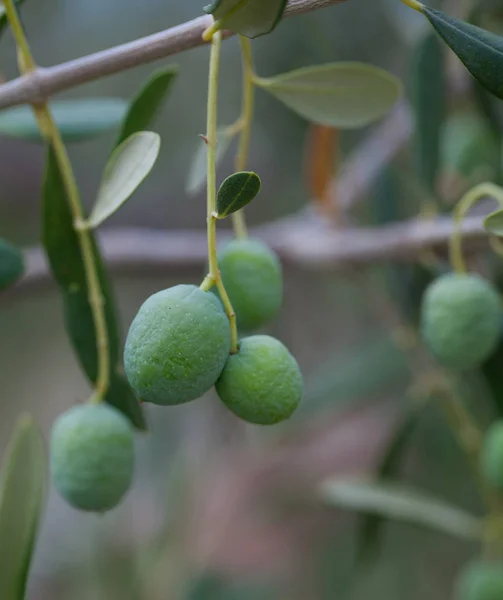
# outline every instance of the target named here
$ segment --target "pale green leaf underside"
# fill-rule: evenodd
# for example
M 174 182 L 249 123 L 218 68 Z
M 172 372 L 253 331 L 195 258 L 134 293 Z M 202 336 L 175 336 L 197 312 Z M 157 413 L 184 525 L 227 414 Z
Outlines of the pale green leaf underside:
M 157 159 L 160 148 L 160 136 L 152 132 L 145 131 L 136 133 L 130 136 L 115 149 L 105 169 L 95 205 L 88 220 L 88 226 L 97 227 L 113 214 L 125 203 L 151 171 Z
M 67 142 L 81 141 L 91 139 L 116 128 L 120 125 L 126 113 L 128 105 L 126 101 L 116 98 L 95 98 L 89 99 L 50 102 L 51 110 L 63 138 Z M 39 128 L 30 106 L 20 106 L 0 111 L 0 134 L 8 137 L 33 141 L 43 141 Z
M 214 0 L 210 5 L 206 6 L 204 10 L 209 13 L 213 14 L 215 19 L 221 21 L 224 28 L 240 34 L 250 38 L 254 38 L 271 32 L 279 22 L 287 4 L 287 0 Z
M 253 200 L 260 191 L 261 183 L 260 177 L 255 172 L 238 172 L 231 175 L 223 182 L 218 191 L 217 196 L 217 213 L 219 218 L 224 218 L 237 211 L 243 208 Z
M 364 126 L 383 117 L 393 106 L 401 95 L 402 87 L 399 79 L 384 70 L 373 66 L 355 62 L 335 63 L 303 68 L 270 78 L 259 78 L 257 83 L 291 109 L 310 122 L 341 128 L 355 128 Z
M 335 479 L 324 482 L 321 490 L 324 499 L 329 503 L 342 508 L 376 514 L 388 518 L 411 523 L 447 533 L 465 539 L 478 539 L 482 531 L 482 525 L 479 519 L 460 509 L 431 496 L 395 483 L 382 484 L 357 480 L 342 480 Z
M 503 236 L 503 208 L 488 215 L 484 220 L 484 227 L 487 232 L 492 235 L 499 236 Z
M 187 195 L 194 195 L 201 191 L 205 186 L 206 182 L 207 166 L 207 145 L 205 141 L 201 140 L 192 160 L 187 179 L 185 188 Z M 216 161 L 217 166 L 221 163 L 236 133 L 232 128 L 226 127 L 220 127 L 217 132 L 217 138 Z
M 18 422 L 6 452 L 0 476 L 0 598 L 7 600 L 23 600 L 36 535 L 45 496 L 47 469 L 46 453 L 41 433 L 31 417 L 25 414 Z

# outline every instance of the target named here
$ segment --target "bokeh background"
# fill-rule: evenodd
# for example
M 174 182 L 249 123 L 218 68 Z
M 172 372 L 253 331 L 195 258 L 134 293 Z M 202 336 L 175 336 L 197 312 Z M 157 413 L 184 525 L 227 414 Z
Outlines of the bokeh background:
M 342 599 L 449 599 L 454 572 L 476 548 L 441 534 L 402 524 L 384 523 L 380 542 L 365 562 L 355 560 L 362 519 L 324 504 L 318 486 L 329 476 L 375 471 L 410 402 L 408 391 L 420 368 L 396 334 L 405 323 L 385 266 L 311 270 L 290 264 L 285 265 L 285 299 L 283 311 L 267 331 L 283 340 L 297 358 L 305 375 L 306 391 L 302 407 L 288 423 L 269 430 L 245 425 L 226 412 L 212 392 L 187 406 L 168 409 L 146 406 L 150 433 L 137 436 L 138 461 L 134 490 L 117 510 L 101 517 L 74 512 L 51 490 L 30 579 L 29 600 L 91 600 Z M 187 197 L 184 186 L 199 134 L 204 130 L 208 51 L 203 48 L 89 84 L 63 95 L 69 98 L 101 96 L 132 97 L 152 70 L 163 64 L 179 64 L 180 75 L 155 128 L 162 135 L 162 152 L 155 170 L 129 203 L 108 222 L 107 227 L 138 226 L 166 231 L 205 228 L 205 196 Z M 21 411 L 33 412 L 47 437 L 55 415 L 87 397 L 89 391 L 64 332 L 60 299 L 51 282 L 28 291 L 8 293 L 0 306 L 0 359 L 2 378 L 0 446 L 2 450 Z M 423 18 L 394 0 L 352 0 L 335 7 L 283 22 L 274 34 L 253 42 L 257 71 L 265 76 L 316 63 L 358 59 L 385 67 L 406 80 L 411 52 L 426 26 Z M 22 17 L 39 64 L 49 66 L 169 27 L 201 14 L 202 0 L 86 0 L 27 0 Z M 251 226 L 305 209 L 311 200 L 304 169 L 309 125 L 258 90 L 250 166 L 262 176 L 263 192 L 247 212 Z M 407 438 L 394 475 L 464 507 L 480 512 L 479 502 L 460 450 L 435 407 L 427 405 Z M 0 235 L 27 247 L 39 244 L 39 194 L 44 156 L 40 145 L 0 137 Z M 378 181 L 369 188 L 367 196 L 349 218 L 354 223 L 369 224 L 416 215 L 421 199 L 409 176 L 412 162 L 407 147 L 392 166 L 398 174 L 398 203 L 390 207 Z M 113 277 L 125 330 L 147 295 L 175 283 L 200 281 L 204 269 L 150 269 Z M 86 206 L 91 206 L 114 134 L 69 148 Z M 220 99 L 220 122 L 233 123 L 240 108 L 240 47 L 235 39 L 224 44 Z M 475 110 L 465 79 L 450 56 L 454 93 L 449 110 Z M 8 33 L 0 43 L 0 70 L 6 79 L 16 76 L 14 42 Z M 341 134 L 342 157 L 350 155 L 369 130 Z M 417 292 L 406 272 L 404 298 L 417 303 Z M 219 171 L 221 177 L 232 170 L 231 152 Z M 473 385 L 467 399 L 482 397 L 481 386 Z M 456 2 L 443 7 L 461 15 Z

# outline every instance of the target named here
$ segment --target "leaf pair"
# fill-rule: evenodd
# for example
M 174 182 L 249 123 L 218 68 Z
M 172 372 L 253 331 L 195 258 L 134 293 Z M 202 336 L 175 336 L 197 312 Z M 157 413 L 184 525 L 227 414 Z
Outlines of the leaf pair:
M 60 170 L 53 150 L 49 148 L 43 190 L 43 242 L 53 274 L 62 293 L 66 326 L 73 345 L 84 371 L 91 382 L 95 383 L 97 375 L 97 348 L 95 328 L 89 301 L 89 291 L 84 270 L 80 243 L 74 224 Z M 117 146 L 106 169 L 97 202 L 90 219 L 93 225 L 99 224 L 123 203 L 149 171 L 158 152 L 158 138 L 157 134 L 147 135 L 140 131 L 151 123 L 166 96 L 175 73 L 172 68 L 155 74 L 132 103 L 124 121 Z M 145 429 L 143 414 L 133 393 L 119 370 L 121 346 L 116 307 L 110 282 L 104 267 L 97 244 L 92 236 L 92 249 L 94 261 L 97 266 L 100 286 L 103 298 L 109 343 L 111 384 L 105 400 L 123 411 L 138 428 Z
M 205 12 L 212 14 L 219 23 L 221 27 L 250 38 L 254 38 L 271 32 L 277 25 L 280 21 L 287 4 L 287 0 L 213 0 L 209 5 L 204 8 Z

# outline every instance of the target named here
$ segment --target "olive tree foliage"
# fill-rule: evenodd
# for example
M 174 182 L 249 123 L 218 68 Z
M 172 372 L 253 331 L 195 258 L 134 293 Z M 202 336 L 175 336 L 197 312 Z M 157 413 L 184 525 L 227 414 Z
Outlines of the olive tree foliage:
M 282 343 L 269 336 L 247 334 L 265 325 L 279 312 L 283 297 L 281 265 L 274 251 L 249 236 L 243 209 L 261 195 L 262 181 L 248 166 L 256 92 L 265 92 L 314 126 L 337 131 L 361 128 L 385 118 L 403 94 L 404 86 L 395 75 L 373 65 L 352 61 L 313 65 L 267 77 L 257 74 L 253 59 L 253 38 L 274 33 L 282 18 L 337 4 L 328 0 L 214 0 L 203 9 L 206 15 L 154 36 L 47 69 L 38 69 L 20 18 L 21 1 L 4 0 L 0 15 L 0 34 L 10 27 L 16 44 L 20 77 L 0 86 L 0 134 L 36 141 L 45 147 L 46 163 L 41 190 L 42 244 L 61 295 L 67 332 L 90 389 L 89 401 L 64 413 L 55 424 L 50 451 L 52 478 L 60 494 L 77 509 L 101 512 L 115 507 L 127 493 L 134 467 L 133 434 L 147 429 L 143 403 L 167 406 L 194 400 L 214 386 L 223 404 L 236 416 L 253 424 L 272 425 L 289 418 L 301 402 L 303 383 L 298 363 Z M 502 207 L 485 218 L 484 225 L 497 253 L 502 254 L 496 238 L 503 233 L 503 189 L 499 187 L 501 155 L 488 181 L 474 181 L 454 209 L 453 229 L 449 240 L 450 260 L 419 260 L 404 269 L 389 266 L 390 283 L 416 343 L 414 352 L 423 353 L 432 373 L 410 395 L 433 398 L 445 408 L 447 419 L 470 461 L 485 509 L 483 518 L 392 480 L 424 403 L 410 401 L 381 461 L 376 481 L 332 480 L 324 482 L 319 496 L 328 503 L 367 514 L 361 521 L 360 552 L 364 555 L 378 540 L 383 518 L 413 522 L 486 547 L 498 542 L 497 560 L 501 560 L 501 494 L 503 490 L 503 440 L 499 421 L 485 434 L 459 397 L 459 378 L 466 369 L 478 369 L 489 388 L 498 417 L 503 418 L 502 379 L 498 365 L 503 352 L 499 285 L 467 271 L 462 251 L 462 221 L 475 203 L 490 195 Z M 176 286 L 146 299 L 123 344 L 112 284 L 95 235 L 98 228 L 130 199 L 155 166 L 162 140 L 155 130 L 155 119 L 176 82 L 177 67 L 170 66 L 154 71 L 132 100 L 100 99 L 54 101 L 49 97 L 64 89 L 206 43 L 210 54 L 206 130 L 187 170 L 187 195 L 207 187 L 207 209 L 200 219 L 207 227 L 208 273 L 199 286 Z M 503 129 L 497 103 L 503 98 L 503 38 L 478 26 L 479 12 L 473 11 L 465 22 L 414 0 L 402 0 L 409 8 L 422 14 L 432 27 L 415 47 L 408 71 L 407 93 L 417 123 L 412 148 L 416 180 L 436 212 L 449 213 L 441 201 L 437 183 L 445 162 L 446 130 L 453 139 L 450 158 L 471 180 L 473 145 L 488 140 L 500 153 Z M 48 467 L 39 429 L 31 417 L 21 416 L 6 454 L 0 480 L 0 597 L 10 600 L 24 599 L 30 563 L 43 510 Z M 66 147 L 111 131 L 116 132 L 91 212 L 85 213 Z M 455 137 L 456 123 L 446 123 L 446 46 L 457 55 L 470 74 L 479 109 L 475 126 Z M 242 111 L 235 123 L 221 123 L 218 113 L 221 44 L 228 35 L 239 35 L 243 64 Z M 503 592 L 503 567 L 476 564 L 460 575 L 459 599 L 484 600 Z M 23 251 L 3 238 L 0 242 L 0 290 L 5 291 L 24 276 Z M 398 203 L 387 171 L 375 192 L 387 196 L 388 215 L 374 215 L 378 226 L 398 218 Z M 217 186 L 216 170 L 236 137 L 238 144 L 234 170 Z M 221 220 L 231 218 L 235 239 L 225 250 L 217 252 L 217 226 Z

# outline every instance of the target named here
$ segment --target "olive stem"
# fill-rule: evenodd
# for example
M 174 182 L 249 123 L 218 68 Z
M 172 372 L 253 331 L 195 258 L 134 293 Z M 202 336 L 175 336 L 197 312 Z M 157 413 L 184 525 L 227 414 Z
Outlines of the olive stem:
M 416 0 L 401 0 L 403 4 L 417 11 L 422 13 L 424 8 L 424 5 Z
M 462 274 L 467 271 L 462 252 L 462 232 L 461 228 L 463 221 L 467 214 L 479 200 L 486 196 L 491 196 L 495 198 L 503 208 L 503 188 L 500 187 L 490 182 L 486 182 L 478 185 L 469 190 L 459 201 L 454 209 L 453 222 L 453 231 L 449 241 L 449 254 L 451 265 L 455 272 Z
M 206 135 L 208 151 L 207 156 L 207 227 L 209 272 L 200 286 L 202 290 L 209 291 L 215 284 L 219 292 L 221 300 L 230 323 L 231 333 L 231 353 L 238 353 L 238 337 L 236 316 L 222 280 L 218 264 L 216 230 L 217 215 L 216 210 L 216 198 L 217 194 L 216 183 L 216 162 L 217 126 L 218 84 L 222 38 L 221 33 L 217 32 L 213 36 L 211 44 L 207 114 L 207 131 Z
M 215 20 L 214 23 L 205 30 L 202 35 L 202 39 L 207 42 L 212 41 L 214 35 L 224 29 L 226 24 L 230 18 L 234 16 L 249 0 L 239 0 L 239 2 L 227 13 L 223 19 Z
M 98 371 L 94 391 L 90 401 L 97 403 L 102 401 L 109 387 L 110 369 L 109 344 L 104 308 L 97 267 L 94 260 L 92 240 L 88 231 L 84 228 L 80 228 L 78 224 L 83 222 L 85 217 L 77 185 L 66 149 L 47 102 L 32 106 L 42 134 L 51 146 L 60 171 L 68 202 L 73 218 L 73 225 L 79 241 L 87 284 L 89 289 L 89 301 L 96 333 L 98 362 Z M 36 65 L 15 6 L 13 0 L 3 0 L 6 15 L 10 25 L 18 50 L 18 61 L 21 72 L 25 74 L 35 70 Z
M 241 117 L 242 127 L 240 133 L 239 145 L 235 163 L 235 169 L 237 172 L 246 170 L 249 159 L 249 155 L 255 96 L 254 77 L 253 60 L 250 40 L 244 36 L 240 36 L 241 51 L 242 59 L 243 84 Z M 243 239 L 248 237 L 246 222 L 243 209 L 232 214 L 232 221 L 235 234 L 238 239 Z

